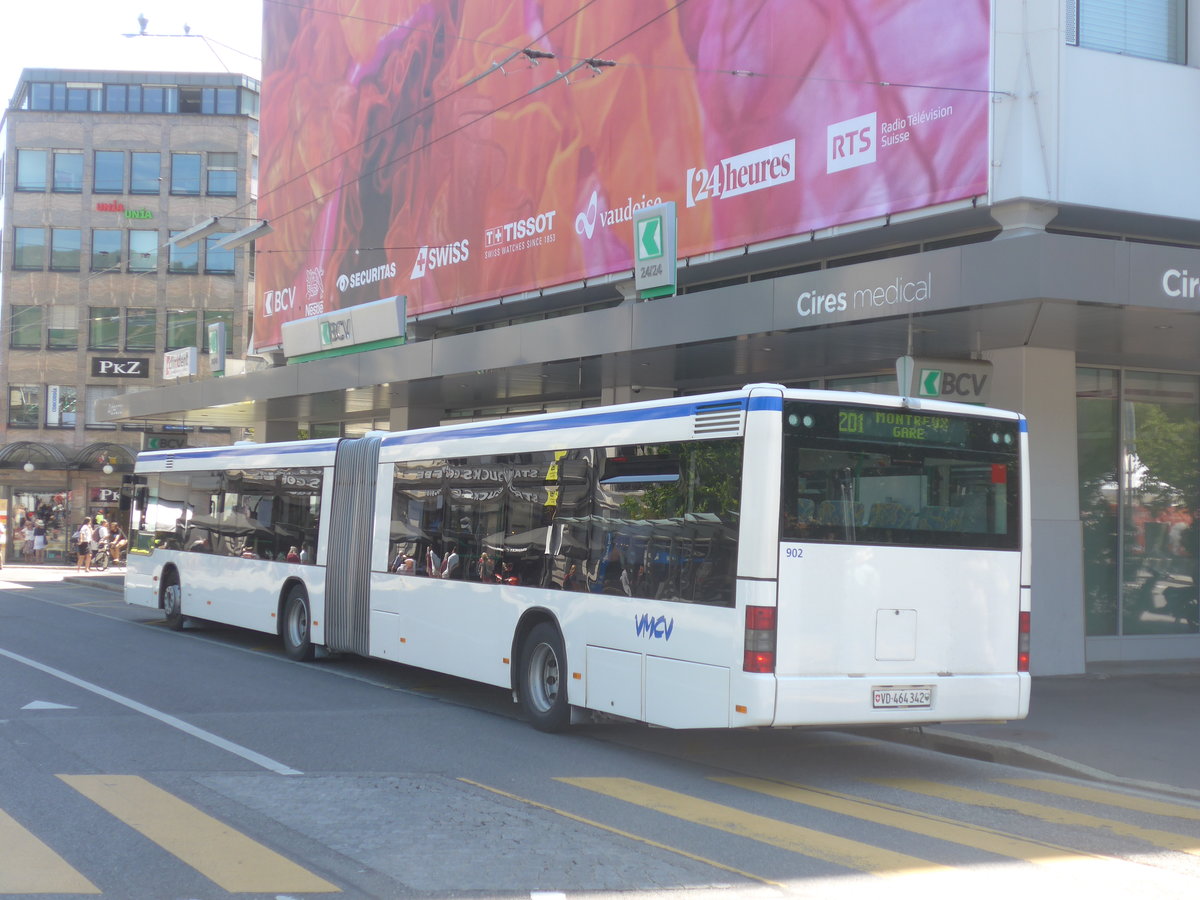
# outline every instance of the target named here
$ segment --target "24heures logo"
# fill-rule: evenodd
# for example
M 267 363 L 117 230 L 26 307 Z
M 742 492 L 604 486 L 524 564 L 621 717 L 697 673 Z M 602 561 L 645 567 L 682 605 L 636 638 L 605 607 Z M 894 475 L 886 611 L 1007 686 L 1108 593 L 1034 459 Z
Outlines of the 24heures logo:
M 714 166 L 688 168 L 686 175 L 686 204 L 688 208 L 711 199 L 725 199 L 795 181 L 796 167 L 796 143 L 795 138 L 755 149 L 723 159 Z
M 469 239 L 464 239 L 445 245 L 431 247 L 427 245 L 421 247 L 418 252 L 416 261 L 409 278 L 417 279 L 436 269 L 465 262 L 470 258 L 470 244 Z

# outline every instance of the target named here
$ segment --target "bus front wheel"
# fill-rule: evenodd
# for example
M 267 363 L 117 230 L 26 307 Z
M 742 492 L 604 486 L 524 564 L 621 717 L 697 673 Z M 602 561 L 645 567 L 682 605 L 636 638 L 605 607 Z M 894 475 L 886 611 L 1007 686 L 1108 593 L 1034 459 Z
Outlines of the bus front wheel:
M 316 653 L 311 640 L 309 600 L 304 589 L 298 585 L 291 588 L 285 601 L 282 628 L 282 634 L 285 654 L 290 658 L 297 661 L 311 661 Z
M 564 678 L 567 670 L 565 652 L 561 635 L 553 624 L 544 621 L 533 628 L 522 644 L 519 666 L 519 694 L 522 707 L 531 724 L 540 731 L 559 732 L 569 724 L 570 714 Z
M 165 613 L 167 628 L 176 631 L 182 630 L 184 623 L 184 617 L 182 613 L 182 599 L 181 588 L 178 573 L 171 569 L 164 577 L 162 592 L 162 607 Z

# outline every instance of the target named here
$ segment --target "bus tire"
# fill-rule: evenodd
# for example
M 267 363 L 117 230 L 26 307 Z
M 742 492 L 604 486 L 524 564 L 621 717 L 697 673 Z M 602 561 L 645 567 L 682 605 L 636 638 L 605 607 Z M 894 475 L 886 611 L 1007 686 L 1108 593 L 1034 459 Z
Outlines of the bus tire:
M 185 618 L 182 613 L 182 594 L 178 572 L 171 568 L 163 577 L 162 598 L 162 607 L 165 614 L 167 627 L 171 630 L 178 631 L 183 630 Z
M 291 659 L 298 661 L 309 661 L 314 658 L 315 649 L 311 641 L 311 620 L 309 602 L 305 589 L 299 585 L 294 585 L 289 591 L 285 601 L 282 624 L 282 635 L 285 654 Z
M 559 732 L 566 728 L 570 720 L 565 678 L 567 670 L 565 652 L 561 635 L 557 627 L 549 622 L 541 622 L 533 628 L 522 643 L 519 664 L 518 680 L 520 703 L 529 722 L 537 729 L 546 732 Z

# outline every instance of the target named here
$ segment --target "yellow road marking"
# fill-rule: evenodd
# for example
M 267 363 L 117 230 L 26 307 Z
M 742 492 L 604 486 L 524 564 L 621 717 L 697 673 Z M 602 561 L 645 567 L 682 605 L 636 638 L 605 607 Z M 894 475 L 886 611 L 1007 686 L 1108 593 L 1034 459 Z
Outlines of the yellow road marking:
M 1002 783 L 1030 789 L 1150 814 L 1200 821 L 1200 808 L 1169 802 L 1133 796 L 1098 788 L 1047 779 L 1015 779 L 995 779 Z
M 1103 858 L 1044 842 L 1022 838 L 996 830 L 935 815 L 907 810 L 899 806 L 805 786 L 746 777 L 713 777 L 711 780 L 767 795 L 941 840 L 1032 863 L 1055 862 L 1070 858 L 1085 858 L 1093 860 Z
M 459 781 L 521 803 L 556 814 L 580 823 L 696 861 L 730 873 L 776 887 L 784 887 L 781 884 L 753 874 L 677 848 L 579 816 L 558 808 L 465 778 L 459 777 Z
M 1154 829 L 1149 829 L 1118 821 L 1081 813 L 1072 812 L 1041 804 L 971 789 L 955 787 L 917 779 L 865 779 L 871 782 L 912 792 L 976 806 L 1011 811 L 1050 823 L 1104 830 L 1117 835 L 1134 838 L 1159 847 L 1200 856 L 1200 838 Z
M 5 812 L 0 811 L 0 894 L 64 893 L 77 894 L 100 894 L 100 890 L 56 853 Z
M 58 775 L 64 782 L 230 893 L 340 892 L 339 888 L 160 788 L 137 776 L 103 775 Z
M 625 778 L 586 778 L 560 778 L 556 780 L 666 814 L 683 820 L 855 870 L 881 875 L 895 875 L 916 872 L 949 871 L 949 868 L 915 857 L 740 810 Z

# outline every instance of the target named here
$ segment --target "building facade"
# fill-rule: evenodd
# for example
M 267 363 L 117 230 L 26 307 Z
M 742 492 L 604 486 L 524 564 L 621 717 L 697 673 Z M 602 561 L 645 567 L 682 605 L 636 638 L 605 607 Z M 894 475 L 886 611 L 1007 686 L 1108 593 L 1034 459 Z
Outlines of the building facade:
M 0 373 L 7 391 L 4 419 L 0 423 L 0 511 L 8 516 L 8 560 L 73 561 L 69 538 L 86 515 L 119 516 L 119 487 L 150 427 L 142 423 L 115 424 L 96 416 L 97 405 L 117 395 L 162 385 L 164 351 L 196 346 L 204 357 L 208 325 L 224 322 L 227 352 L 242 353 L 247 339 L 247 312 L 253 274 L 245 251 L 216 248 L 220 231 L 186 247 L 167 244 L 172 235 L 216 214 L 228 216 L 225 232 L 235 231 L 255 210 L 259 82 L 241 75 L 25 69 L 0 123 L 3 151 L 3 255 L 0 264 Z M 189 423 L 161 440 L 227 443 L 228 429 L 209 435 Z M 45 530 L 46 548 L 32 558 L 23 544 L 26 524 Z
M 365 300 L 395 297 L 406 302 L 406 343 L 116 398 L 107 408 L 114 422 L 209 420 L 253 428 L 256 439 L 281 440 L 594 405 L 736 387 L 751 382 L 895 392 L 899 357 L 991 363 L 989 403 L 1029 417 L 1033 485 L 1033 672 L 1076 673 L 1097 662 L 1200 658 L 1200 206 L 1200 114 L 1200 6 L 1193 0 L 1117 3 L 1083 0 L 883 3 L 837 3 L 881 35 L 869 53 L 850 59 L 843 79 L 796 79 L 775 95 L 735 50 L 694 77 L 720 69 L 742 93 L 719 95 L 731 120 L 779 134 L 728 153 L 711 170 L 669 158 L 676 142 L 643 140 L 636 127 L 692 126 L 687 98 L 657 103 L 654 116 L 634 121 L 611 76 L 626 69 L 650 85 L 673 44 L 657 35 L 657 70 L 639 70 L 636 54 L 583 62 L 574 80 L 544 76 L 521 88 L 540 101 L 559 89 L 575 91 L 538 135 L 557 138 L 572 173 L 596 165 L 583 133 L 598 119 L 596 145 L 630 143 L 629 161 L 644 190 L 584 180 L 567 191 L 520 194 L 524 215 L 462 225 L 493 183 L 513 186 L 491 169 L 528 133 L 539 110 L 524 97 L 474 97 L 472 109 L 528 113 L 510 134 L 494 117 L 469 134 L 481 147 L 482 169 L 408 174 L 403 190 L 450 211 L 427 224 L 428 236 L 328 243 L 347 252 L 334 259 L 299 253 L 310 232 L 284 224 L 299 209 L 310 223 L 360 222 L 370 206 L 333 208 L 314 190 L 306 201 L 273 182 L 287 198 L 270 211 L 281 253 L 302 256 L 292 272 L 274 266 L 255 296 L 260 318 L 299 308 L 315 319 Z M 747 222 L 788 215 L 799 204 L 840 203 L 854 186 L 863 192 L 845 213 L 766 239 L 681 243 L 677 293 L 649 301 L 636 296 L 631 215 L 642 199 L 675 201 L 681 228 L 718 236 L 724 211 L 745 202 Z M 930 70 L 905 89 L 946 92 L 908 100 L 896 90 L 917 35 L 886 31 L 899 7 L 930 22 L 967 21 L 967 35 L 938 31 L 938 43 L 964 41 L 957 76 Z M 268 11 L 265 96 L 282 117 L 297 88 L 272 77 L 298 49 Z M 374 189 L 404 148 L 437 145 L 434 119 L 363 164 Z M 984 154 L 978 171 L 927 136 L 973 109 L 965 151 Z M 789 132 L 790 98 L 802 89 L 840 97 Z M 505 281 L 504 256 L 566 246 L 560 267 L 531 265 Z M 882 162 L 904 142 L 923 146 L 918 166 L 891 172 Z M 808 35 L 797 30 L 795 45 L 779 50 L 773 75 L 806 58 Z M 674 39 L 721 31 L 682 12 Z M 811 163 L 803 197 L 772 208 L 770 194 L 800 188 L 797 170 Z M 367 53 L 354 98 L 375 103 Z M 777 25 L 803 6 L 758 1 Z M 845 99 L 838 91 L 856 78 L 879 92 Z M 710 194 L 719 176 L 743 179 L 717 200 Z M 932 185 L 914 205 L 906 192 L 913 179 Z M 587 267 L 604 250 L 627 265 Z M 336 116 L 348 94 L 317 98 Z M 735 129 L 702 140 L 737 146 Z M 875 166 L 881 182 L 848 181 Z M 604 47 L 611 38 L 597 21 L 593 43 Z M 403 43 L 390 31 L 384 40 L 400 59 Z M 736 19 L 739 4 L 708 4 Z M 938 188 L 953 171 L 963 174 L 952 190 Z M 498 85 L 475 58 L 481 85 Z M 581 275 L 565 281 L 538 274 L 550 270 Z M 491 264 L 476 282 L 461 273 Z M 539 178 L 562 172 L 539 161 Z M 548 37 L 537 51 L 562 50 Z

